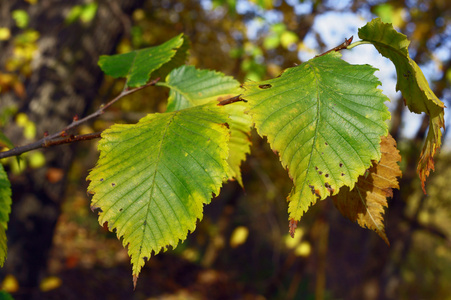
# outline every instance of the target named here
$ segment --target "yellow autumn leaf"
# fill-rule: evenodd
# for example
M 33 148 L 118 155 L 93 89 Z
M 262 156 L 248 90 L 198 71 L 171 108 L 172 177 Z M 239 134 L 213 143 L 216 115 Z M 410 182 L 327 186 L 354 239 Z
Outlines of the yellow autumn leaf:
M 331 198 L 335 205 L 344 216 L 353 221 L 358 223 L 361 227 L 370 229 L 374 231 L 389 245 L 389 241 L 385 233 L 385 228 L 383 220 L 384 207 L 387 207 L 387 197 L 393 197 L 392 188 L 399 188 L 397 177 L 402 175 L 398 162 L 402 159 L 396 147 L 396 142 L 390 135 L 381 138 L 381 161 L 373 163 L 372 167 L 367 171 L 367 176 L 361 175 L 354 189 L 351 190 L 346 186 L 341 189 L 339 194 Z

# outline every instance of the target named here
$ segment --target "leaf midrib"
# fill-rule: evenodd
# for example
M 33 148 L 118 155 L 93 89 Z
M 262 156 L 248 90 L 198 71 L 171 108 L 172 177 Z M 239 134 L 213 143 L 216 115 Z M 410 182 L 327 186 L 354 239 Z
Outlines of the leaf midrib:
M 167 125 L 163 133 L 160 143 L 158 147 L 158 154 L 157 159 L 155 164 L 155 168 L 152 181 L 151 187 L 149 190 L 149 200 L 147 204 L 146 215 L 145 213 L 146 218 L 145 220 L 146 222 L 146 227 L 145 225 L 142 231 L 142 235 L 143 237 L 145 236 L 145 232 L 147 228 L 147 219 L 150 211 L 150 207 L 152 202 L 152 198 L 151 195 L 152 195 L 155 188 L 156 182 L 156 176 L 158 172 L 158 167 L 161 157 L 162 151 L 162 147 L 167 133 L 171 124 L 178 113 L 174 111 L 174 113 L 170 119 L 168 120 Z M 141 260 L 142 248 L 144 242 L 144 238 L 142 238 L 140 244 L 139 248 L 139 252 L 137 261 Z M 160 233 L 163 237 L 163 234 L 159 228 Z
M 319 83 L 319 79 L 317 76 L 317 72 L 316 74 L 315 69 L 309 62 L 307 65 L 311 70 L 315 78 L 316 91 L 317 105 L 317 113 L 316 118 L 315 131 L 312 146 L 312 150 L 311 150 L 307 168 L 307 174 L 304 176 L 307 177 L 310 171 L 310 168 L 312 163 L 314 150 L 315 149 L 316 141 L 318 135 L 318 131 L 320 119 L 320 106 Z M 303 191 L 307 185 L 304 181 L 300 192 L 302 196 Z

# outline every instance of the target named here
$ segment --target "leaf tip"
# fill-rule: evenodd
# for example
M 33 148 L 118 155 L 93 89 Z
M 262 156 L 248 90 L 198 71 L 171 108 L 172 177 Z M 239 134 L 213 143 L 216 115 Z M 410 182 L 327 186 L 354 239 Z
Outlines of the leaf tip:
M 135 291 L 137 283 L 137 282 L 139 275 L 133 275 L 133 290 Z
M 389 247 L 390 247 L 390 243 L 387 236 L 386 236 L 385 232 L 381 232 L 383 233 L 379 233 L 379 235 L 384 241 L 387 245 Z
M 297 223 L 299 222 L 294 219 L 292 217 L 289 222 L 289 232 L 291 237 L 294 238 L 296 227 L 297 229 Z
M 439 150 L 440 152 L 442 135 L 441 128 L 446 127 L 442 118 L 442 112 L 439 115 L 430 119 L 429 127 L 429 131 L 421 153 L 417 168 L 417 172 L 421 181 L 422 190 L 426 195 L 425 184 L 426 180 L 429 175 L 431 170 L 435 171 L 434 157 Z
M 103 212 L 100 206 L 96 205 L 97 204 L 92 204 L 90 207 L 92 212 L 95 212 L 97 209 L 100 213 Z

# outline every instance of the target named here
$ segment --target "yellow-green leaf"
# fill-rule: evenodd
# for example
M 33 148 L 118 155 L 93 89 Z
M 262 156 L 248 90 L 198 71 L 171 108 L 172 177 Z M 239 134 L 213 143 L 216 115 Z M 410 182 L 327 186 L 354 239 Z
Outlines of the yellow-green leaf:
M 4 169 L 2 164 L 0 164 L 0 267 L 2 267 L 6 258 L 7 252 L 7 245 L 6 230 L 8 226 L 9 216 L 11 209 L 12 200 L 11 199 L 11 185 L 6 173 Z
M 156 85 L 170 87 L 170 92 L 168 102 L 167 112 L 174 111 L 205 104 L 212 101 L 226 98 L 228 96 L 232 97 L 241 93 L 240 84 L 233 77 L 227 76 L 219 72 L 208 70 L 200 70 L 192 66 L 185 65 L 171 71 L 166 78 L 166 81 L 157 83 Z
M 150 78 L 153 72 L 159 72 L 158 76 L 166 75 L 169 68 L 171 69 L 183 63 L 186 56 L 186 52 L 188 48 L 188 44 L 185 35 L 181 34 L 160 45 L 126 53 L 108 56 L 104 55 L 100 57 L 98 63 L 104 73 L 115 78 L 125 77 L 127 80 L 126 87 L 137 87 L 145 85 Z
M 226 76 L 222 73 L 209 70 L 199 70 L 192 66 L 184 66 L 175 69 L 168 75 L 165 82 L 158 83 L 158 85 L 170 88 L 167 111 L 169 112 L 204 104 L 213 101 L 220 101 L 238 95 L 243 92 L 238 81 L 229 76 Z M 229 115 L 228 123 L 231 135 L 229 145 L 229 156 L 228 160 L 230 167 L 229 172 L 229 179 L 235 178 L 243 187 L 240 165 L 250 151 L 251 143 L 249 137 L 252 124 L 250 116 L 243 112 L 248 108 L 247 103 L 242 102 L 238 102 L 224 106 L 225 110 Z
M 204 204 L 210 203 L 212 197 L 219 194 L 223 180 L 227 178 L 228 168 L 227 164 L 229 131 L 225 124 L 228 119 L 224 108 L 213 103 L 162 114 L 150 114 L 134 125 L 114 125 L 102 133 L 102 138 L 99 143 L 100 157 L 96 166 L 89 174 L 89 192 L 93 193 L 92 208 L 99 209 L 99 224 L 107 222 L 109 230 L 116 230 L 118 238 L 123 238 L 123 245 L 127 246 L 133 268 L 134 283 L 146 261 L 153 253 L 157 254 L 166 246 L 176 247 L 179 241 L 185 239 L 188 232 L 195 229 L 197 220 L 202 218 Z
M 351 65 L 340 59 L 341 55 L 335 51 L 326 55 L 315 58 L 294 68 L 287 69 L 280 77 L 262 82 L 252 82 L 245 84 L 244 99 L 248 100 L 250 108 L 249 112 L 259 134 L 267 137 L 272 149 L 279 153 L 282 164 L 288 171 L 295 185 L 289 196 L 289 219 L 293 222 L 300 219 L 304 212 L 319 199 L 336 194 L 343 185 L 353 187 L 359 175 L 363 174 L 370 165 L 372 160 L 380 160 L 380 137 L 388 133 L 386 121 L 391 116 L 384 102 L 389 99 L 376 88 L 380 83 L 373 74 L 375 69 L 367 65 Z

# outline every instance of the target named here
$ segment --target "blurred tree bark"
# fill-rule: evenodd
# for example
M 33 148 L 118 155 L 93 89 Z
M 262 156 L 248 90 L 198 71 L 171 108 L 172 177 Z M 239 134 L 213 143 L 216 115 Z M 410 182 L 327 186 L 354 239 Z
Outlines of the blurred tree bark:
M 33 60 L 31 77 L 25 81 L 26 97 L 21 100 L 11 93 L 1 95 L 0 109 L 12 103 L 20 103 L 18 112 L 24 112 L 36 124 L 38 138 L 42 137 L 45 132 L 53 133 L 69 124 L 75 115 L 83 116 L 97 95 L 103 76 L 97 62 L 99 55 L 113 53 L 121 36 L 129 31 L 128 16 L 141 1 L 133 0 L 114 2 L 99 1 L 97 13 L 93 20 L 87 23 L 77 21 L 69 25 L 65 25 L 65 15 L 74 5 L 83 4 L 83 1 L 40 0 L 38 5 L 30 5 L 21 1 L 2 1 L 0 5 L 1 21 L 0 26 L 10 28 L 13 34 L 17 31 L 11 12 L 17 9 L 22 9 L 28 12 L 30 21 L 29 27 L 39 32 L 38 49 L 38 56 Z M 25 294 L 17 295 L 26 299 L 31 299 L 46 268 L 47 257 L 52 243 L 52 239 L 65 191 L 67 172 L 72 162 L 75 145 L 52 148 L 45 150 L 46 166 L 36 169 L 28 169 L 20 175 L 12 177 L 13 203 L 8 232 L 8 256 L 5 266 L 1 271 L 2 275 L 11 274 L 17 278 L 21 289 Z M 10 125 L 5 131 L 17 146 L 23 142 L 20 129 Z M 12 42 L 8 44 L 0 44 L 0 53 L 6 53 L 12 49 Z M 55 179 L 50 178 L 51 172 L 56 172 L 64 177 Z

